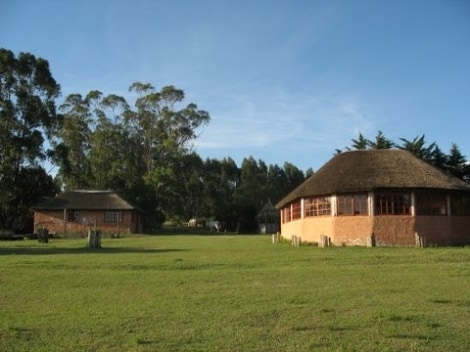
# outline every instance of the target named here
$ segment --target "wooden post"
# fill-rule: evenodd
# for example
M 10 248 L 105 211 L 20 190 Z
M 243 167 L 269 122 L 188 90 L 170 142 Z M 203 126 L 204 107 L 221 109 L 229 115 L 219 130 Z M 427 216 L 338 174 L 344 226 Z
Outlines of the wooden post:
M 301 237 L 296 235 L 293 235 L 292 238 L 291 245 L 295 247 L 299 247 L 301 243 Z
M 65 236 L 67 233 L 67 210 L 68 209 L 64 208 L 63 215 L 63 230 Z
M 320 239 L 319 247 L 323 248 L 330 247 L 331 245 L 331 240 L 328 236 L 322 235 L 321 234 Z
M 375 235 L 373 232 L 371 235 L 366 238 L 367 244 L 366 242 L 367 247 L 374 247 L 376 246 L 376 242 Z
M 280 241 L 280 235 L 278 231 L 277 233 L 272 235 L 272 241 L 273 245 L 275 243 L 279 243 Z
M 89 248 L 101 248 L 101 231 L 99 230 L 95 230 L 89 229 L 88 232 L 88 244 Z
M 415 236 L 415 247 L 418 248 L 424 248 L 425 246 L 426 245 L 424 236 L 420 236 L 416 231 Z
M 323 248 L 327 247 L 327 236 L 323 235 L 321 235 L 320 238 L 320 244 L 319 244 L 321 248 Z

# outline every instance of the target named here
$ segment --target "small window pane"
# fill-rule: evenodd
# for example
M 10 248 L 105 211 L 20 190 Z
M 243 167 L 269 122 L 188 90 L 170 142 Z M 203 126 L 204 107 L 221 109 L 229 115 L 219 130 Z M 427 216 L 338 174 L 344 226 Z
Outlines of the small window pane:
M 80 220 L 79 215 L 79 211 L 77 210 L 68 210 L 67 213 L 67 218 L 68 222 L 78 222 Z
M 410 194 L 392 193 L 384 193 L 375 195 L 375 215 L 410 215 Z
M 339 216 L 344 215 L 368 215 L 368 195 L 365 193 L 358 194 L 353 194 L 337 195 L 337 213 Z
M 105 222 L 122 222 L 122 211 L 106 211 L 105 214 Z

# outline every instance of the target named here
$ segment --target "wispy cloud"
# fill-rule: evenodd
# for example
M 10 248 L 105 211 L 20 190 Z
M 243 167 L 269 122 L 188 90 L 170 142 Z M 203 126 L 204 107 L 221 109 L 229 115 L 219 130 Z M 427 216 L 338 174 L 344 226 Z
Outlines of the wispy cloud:
M 212 112 L 213 121 L 206 127 L 195 145 L 201 151 L 212 149 L 243 149 L 247 151 L 261 147 L 267 147 L 278 148 L 283 146 L 299 150 L 332 150 L 345 147 L 344 143 L 361 132 L 366 134 L 374 128 L 374 122 L 367 117 L 367 106 L 354 99 L 348 98 L 328 99 L 324 97 L 312 96 L 301 97 L 301 104 L 298 96 L 293 96 L 278 89 L 277 94 L 262 96 L 240 95 L 222 103 L 229 109 Z

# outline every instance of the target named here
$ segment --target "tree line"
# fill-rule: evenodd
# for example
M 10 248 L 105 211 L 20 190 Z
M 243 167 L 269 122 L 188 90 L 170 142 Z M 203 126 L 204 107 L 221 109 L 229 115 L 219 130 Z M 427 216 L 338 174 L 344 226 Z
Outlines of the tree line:
M 184 104 L 185 92 L 173 86 L 167 86 L 157 90 L 149 83 L 135 82 L 128 88 L 133 98 L 132 105 L 124 97 L 93 90 L 83 96 L 78 93 L 68 95 L 61 104 L 55 106 L 62 90 L 51 74 L 48 62 L 29 53 L 21 53 L 17 56 L 7 49 L 0 49 L 0 140 L 2 148 L 0 154 L 0 229 L 24 230 L 31 217 L 30 207 L 47 197 L 55 196 L 60 190 L 75 189 L 113 189 L 144 211 L 146 229 L 155 229 L 166 219 L 182 222 L 192 217 L 215 218 L 225 224 L 229 230 L 255 231 L 255 217 L 261 205 L 269 199 L 274 202 L 305 180 L 304 173 L 292 164 L 286 162 L 283 166 L 269 165 L 252 157 L 245 158 L 240 168 L 231 158 L 202 160 L 192 146 L 200 128 L 211 121 L 209 113 L 200 109 L 194 103 Z M 44 169 L 45 160 L 59 170 L 54 177 Z
M 193 103 L 184 104 L 185 92 L 173 86 L 166 86 L 158 90 L 149 83 L 135 82 L 128 88 L 133 102 L 128 102 L 124 97 L 93 90 L 84 95 L 78 93 L 70 94 L 57 106 L 57 101 L 61 95 L 61 88 L 51 74 L 48 62 L 29 53 L 21 53 L 16 56 L 6 48 L 0 51 L 0 229 L 27 231 L 32 221 L 30 208 L 46 197 L 52 197 L 62 190 L 73 189 L 112 189 L 143 210 L 146 230 L 156 229 L 166 220 L 183 223 L 192 217 L 216 219 L 222 222 L 228 230 L 248 232 L 256 230 L 256 214 L 269 199 L 274 204 L 313 174 L 312 168 L 305 171 L 286 161 L 282 166 L 247 157 L 238 166 L 232 158 L 203 160 L 194 150 L 193 143 L 202 127 L 210 122 L 210 115 Z M 469 173 L 467 161 L 454 144 L 449 154 L 442 153 L 435 143 L 427 146 L 423 135 L 410 141 L 402 138 L 400 146 L 390 141 L 380 131 L 374 140 L 369 140 L 360 134 L 349 149 L 388 148 L 397 147 L 407 149 L 423 159 L 468 181 Z M 54 176 L 45 170 L 45 160 L 59 170 Z

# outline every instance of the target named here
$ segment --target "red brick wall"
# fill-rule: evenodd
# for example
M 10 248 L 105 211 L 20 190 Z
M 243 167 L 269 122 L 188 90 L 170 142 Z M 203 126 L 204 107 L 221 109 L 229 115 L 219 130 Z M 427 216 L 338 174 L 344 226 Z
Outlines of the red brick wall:
M 43 211 L 34 211 L 34 230 L 36 233 L 39 228 L 43 227 L 48 229 L 50 233 L 61 235 L 75 235 L 79 234 L 86 235 L 89 227 L 80 221 L 76 222 L 69 222 L 65 221 L 67 218 L 63 210 L 45 210 Z M 118 233 L 118 228 L 116 222 L 105 222 L 104 210 L 96 211 L 87 211 L 81 210 L 79 213 L 79 219 L 88 218 L 91 222 L 91 226 L 93 226 L 96 218 L 96 226 L 104 234 Z M 137 213 L 132 210 L 124 210 L 122 213 L 123 220 L 119 223 L 119 233 L 134 233 L 141 230 L 139 224 L 140 219 Z

